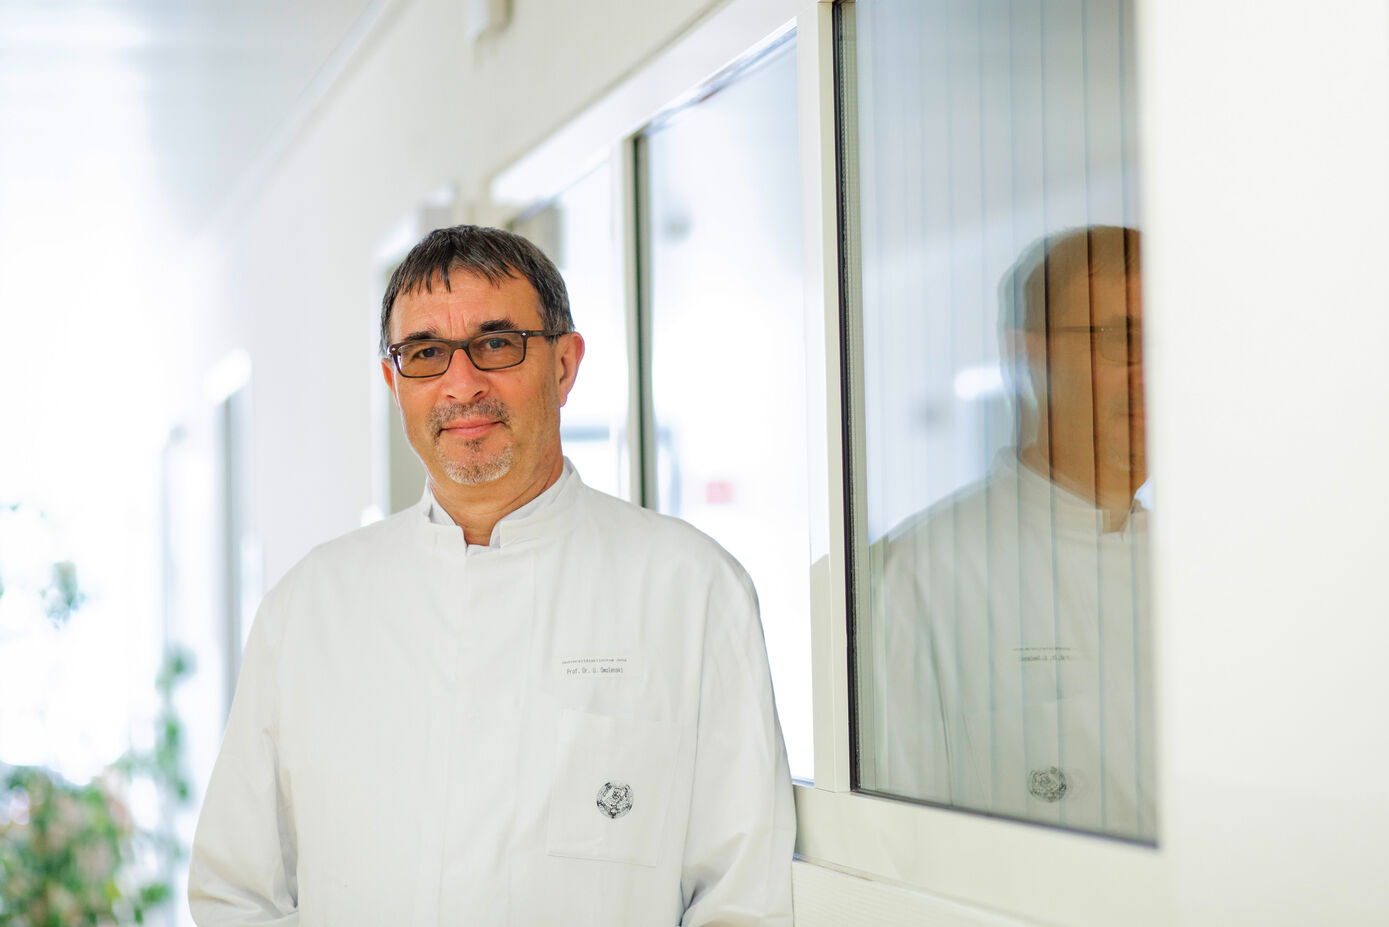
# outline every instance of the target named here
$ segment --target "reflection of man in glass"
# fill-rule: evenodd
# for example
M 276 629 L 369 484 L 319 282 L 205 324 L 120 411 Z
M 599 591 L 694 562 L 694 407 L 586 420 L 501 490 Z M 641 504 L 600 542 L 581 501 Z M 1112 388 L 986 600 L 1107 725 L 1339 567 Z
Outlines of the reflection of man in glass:
M 1002 341 L 1017 398 L 1017 445 L 1000 452 L 987 477 L 898 526 L 870 551 L 876 584 L 872 642 L 881 672 L 866 714 L 878 734 L 865 779 L 880 791 L 1148 840 L 1154 832 L 1150 657 L 1147 617 L 1147 512 L 1136 496 L 1146 479 L 1140 332 L 1142 314 L 1138 233 L 1128 228 L 1092 227 L 1051 236 L 1029 249 L 1003 280 Z
M 1005 343 L 1016 359 L 1020 346 L 1028 383 L 1020 398 L 1019 456 L 1025 466 L 1091 503 L 1104 514 L 1106 531 L 1122 528 L 1139 487 L 1146 481 L 1142 368 L 1140 350 L 1142 308 L 1137 230 L 1094 226 L 1035 244 L 1005 278 L 1002 295 Z

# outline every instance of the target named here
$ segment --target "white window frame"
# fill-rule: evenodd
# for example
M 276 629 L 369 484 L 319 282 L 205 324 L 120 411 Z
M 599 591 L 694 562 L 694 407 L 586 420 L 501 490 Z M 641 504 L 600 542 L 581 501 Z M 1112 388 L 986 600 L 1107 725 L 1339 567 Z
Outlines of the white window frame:
M 860 923 L 995 925 L 1038 921 L 1081 926 L 1171 924 L 1174 910 L 1164 850 L 1056 828 L 851 792 L 850 687 L 848 620 L 848 559 L 841 314 L 833 4 L 830 0 L 732 0 L 709 15 L 609 93 L 492 180 L 478 218 L 501 225 L 531 205 L 553 198 L 606 158 L 613 176 L 626 284 L 628 331 L 639 333 L 634 138 L 657 114 L 693 99 L 708 82 L 794 28 L 796 40 L 803 229 L 802 233 L 812 497 L 809 501 L 814 565 L 810 567 L 815 784 L 796 783 L 798 924 L 842 923 L 834 905 L 861 890 L 863 878 L 881 888 L 875 913 L 858 908 Z M 632 344 L 631 441 L 651 432 L 635 419 L 650 407 L 634 397 L 650 395 L 637 344 Z M 651 450 L 632 446 L 633 487 L 641 485 L 640 468 Z M 855 435 L 856 471 L 862 472 L 862 434 Z M 861 404 L 861 388 L 848 394 Z M 862 423 L 862 408 L 849 421 Z M 805 905 L 807 892 L 820 899 Z

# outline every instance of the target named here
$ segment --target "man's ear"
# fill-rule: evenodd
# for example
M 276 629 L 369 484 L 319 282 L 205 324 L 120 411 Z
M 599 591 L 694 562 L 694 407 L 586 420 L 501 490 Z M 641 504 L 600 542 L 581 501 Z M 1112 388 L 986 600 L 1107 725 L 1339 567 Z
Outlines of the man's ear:
M 389 358 L 382 358 L 380 361 L 383 378 L 388 388 L 391 392 L 396 402 L 397 408 L 399 408 L 399 402 L 394 365 Z
M 556 346 L 556 363 L 555 368 L 557 393 L 560 407 L 564 405 L 577 377 L 577 373 L 585 351 L 585 344 L 581 335 L 575 331 L 560 336 L 560 341 Z

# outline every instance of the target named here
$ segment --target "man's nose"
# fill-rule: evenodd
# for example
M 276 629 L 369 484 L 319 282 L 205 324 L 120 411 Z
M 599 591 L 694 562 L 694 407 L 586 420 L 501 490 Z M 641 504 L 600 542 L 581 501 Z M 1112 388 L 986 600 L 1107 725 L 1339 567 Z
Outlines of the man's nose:
M 440 377 L 443 390 L 447 395 L 459 399 L 472 399 L 485 393 L 490 385 L 490 381 L 485 373 L 477 369 L 464 349 L 460 347 L 454 351 L 447 369 Z

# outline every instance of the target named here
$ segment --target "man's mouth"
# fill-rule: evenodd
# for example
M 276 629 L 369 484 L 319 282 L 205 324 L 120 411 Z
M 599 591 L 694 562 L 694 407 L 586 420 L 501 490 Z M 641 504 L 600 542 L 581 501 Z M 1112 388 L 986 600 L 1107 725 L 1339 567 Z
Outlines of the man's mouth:
M 452 423 L 444 425 L 440 430 L 440 434 L 448 434 L 464 440 L 469 440 L 481 437 L 501 422 L 494 420 L 478 420 L 476 421 Z
M 471 440 L 482 437 L 497 426 L 507 427 L 509 419 L 505 406 L 494 400 L 485 400 L 470 405 L 458 404 L 442 404 L 434 409 L 429 417 L 429 423 L 436 439 L 445 434 L 464 440 Z

